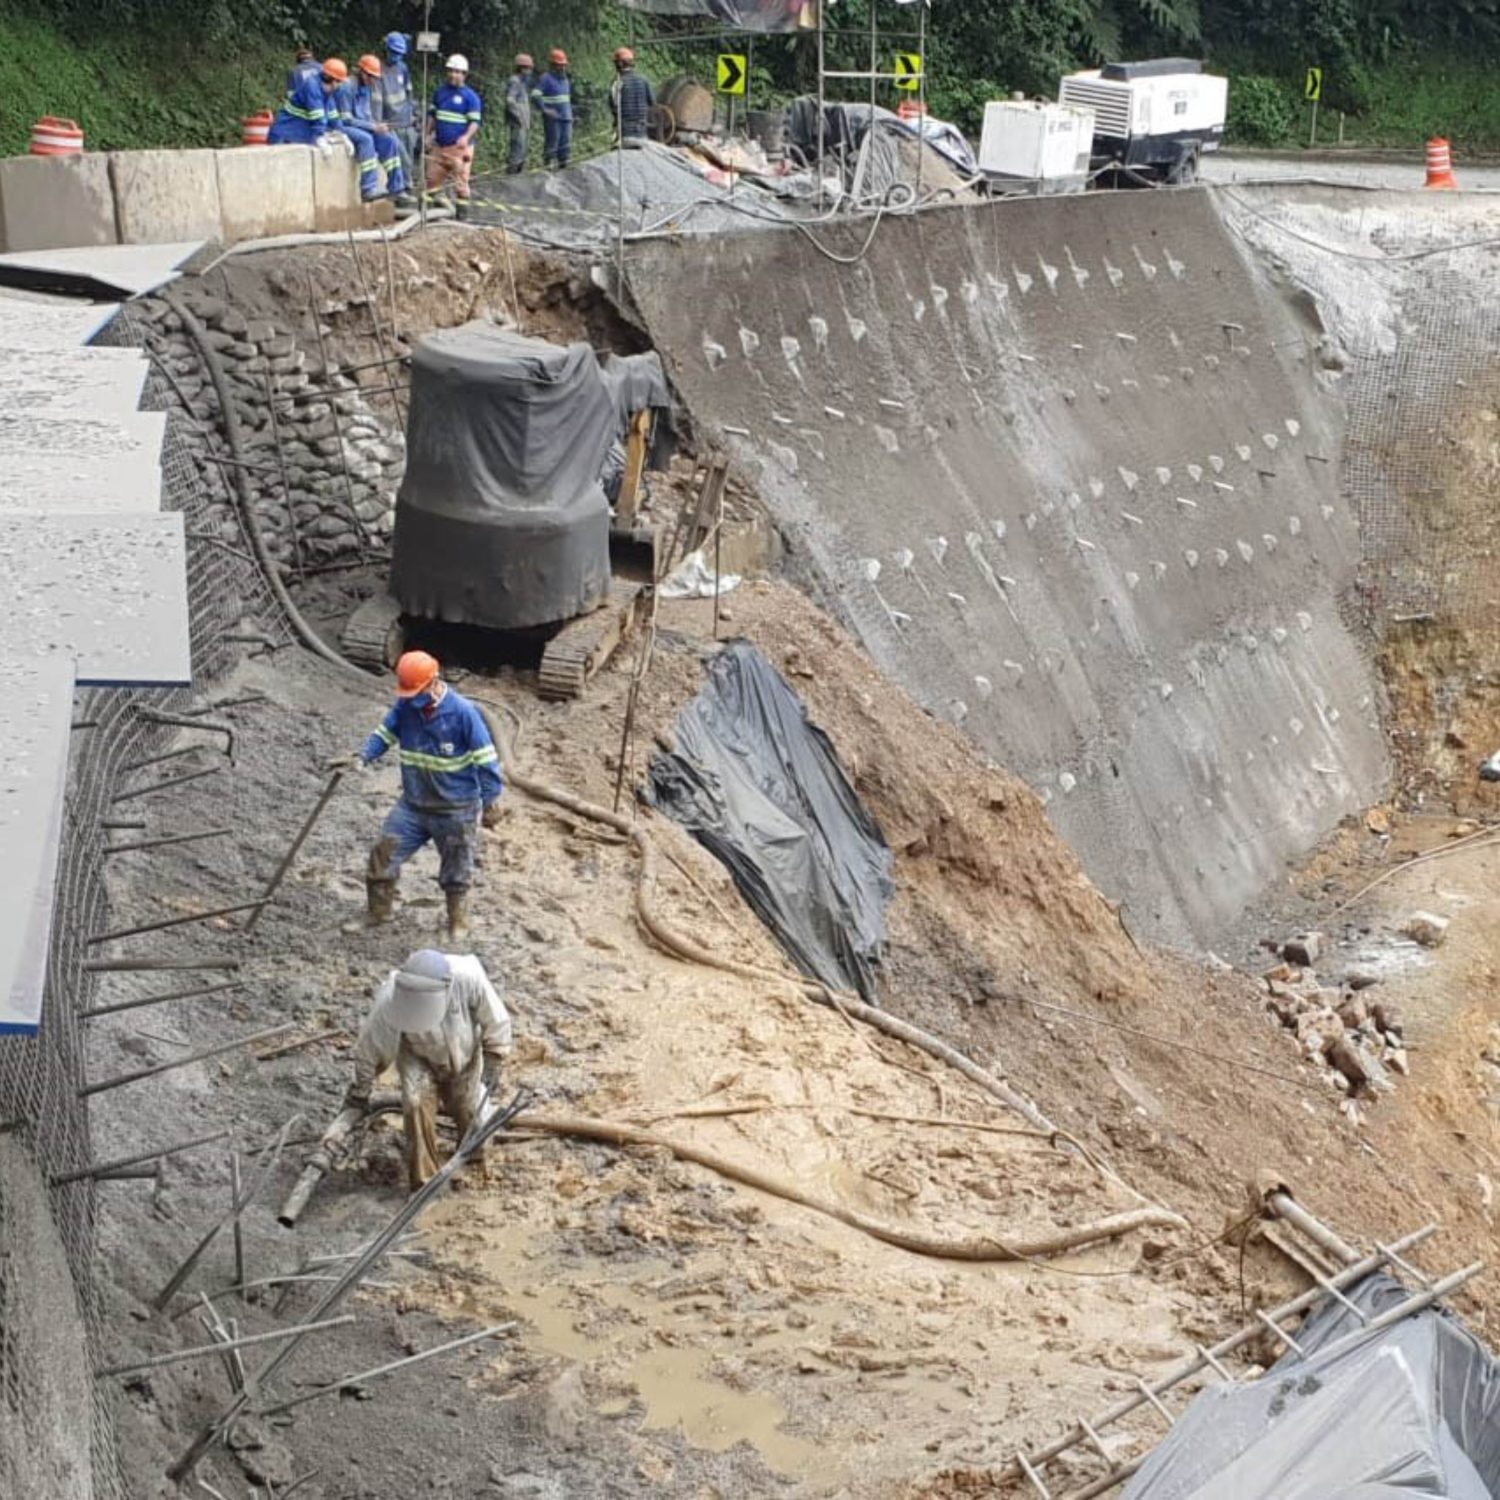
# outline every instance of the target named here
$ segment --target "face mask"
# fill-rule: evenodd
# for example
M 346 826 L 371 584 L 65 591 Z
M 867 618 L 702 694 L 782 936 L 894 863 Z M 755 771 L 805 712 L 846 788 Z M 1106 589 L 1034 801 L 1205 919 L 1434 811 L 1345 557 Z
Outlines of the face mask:
M 408 701 L 419 710 L 425 710 L 434 704 L 433 694 L 424 692 L 411 697 Z

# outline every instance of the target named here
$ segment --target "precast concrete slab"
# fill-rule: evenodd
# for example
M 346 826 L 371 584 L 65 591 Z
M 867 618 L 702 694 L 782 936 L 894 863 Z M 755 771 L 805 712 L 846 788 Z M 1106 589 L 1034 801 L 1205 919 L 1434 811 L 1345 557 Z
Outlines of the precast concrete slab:
M 320 148 L 298 148 L 306 153 L 310 162 L 313 182 L 314 228 L 319 232 L 332 232 L 363 228 L 365 223 L 356 168 L 352 159 L 342 150 L 324 152 Z
M 114 417 L 72 417 L 0 410 L 0 512 L 28 511 L 53 514 L 69 512 L 151 513 L 159 511 L 161 488 L 160 460 L 166 421 L 165 412 L 135 412 Z
M 35 1033 L 40 1023 L 48 957 L 55 882 L 60 846 L 74 686 L 73 662 L 65 655 L 42 657 L 8 655 L 0 659 L 0 849 L 4 850 L 5 898 L 0 904 L 0 1033 Z
M 885 220 L 862 255 L 869 222 L 819 230 L 817 245 L 792 230 L 634 245 L 626 261 L 630 293 L 696 422 L 720 438 L 758 483 L 789 543 L 883 669 L 936 715 L 956 722 L 1035 788 L 1097 882 L 1153 937 L 1210 946 L 1254 897 L 1347 815 L 1381 796 L 1388 774 L 1374 671 L 1339 611 L 1359 561 L 1358 534 L 1339 492 L 1340 412 L 1317 382 L 1306 314 L 1256 276 L 1205 191 L 1023 200 Z
M 221 231 L 222 216 L 218 185 L 217 151 L 191 150 L 115 152 L 109 159 L 121 244 L 152 244 L 217 238 Z
M 232 241 L 310 231 L 314 228 L 313 151 L 300 145 L 229 148 L 216 153 L 216 159 L 223 240 Z
M 71 660 L 79 686 L 190 686 L 191 670 L 183 520 L 179 512 L 138 517 L 109 514 L 36 515 L 0 513 L 0 598 L 6 601 L 6 648 L 15 654 Z
M 22 156 L 0 159 L 0 251 L 19 252 L 70 246 L 104 246 L 116 244 L 119 237 L 107 156 L 96 152 L 59 157 Z
M 66 295 L 105 299 L 128 298 L 144 295 L 178 278 L 180 267 L 204 246 L 202 238 L 162 244 L 112 245 L 0 255 L 0 284 Z
M 82 346 L 53 351 L 42 359 L 36 351 L 10 348 L 0 335 L 0 417 L 25 412 L 48 416 L 91 416 L 124 417 L 137 412 L 149 369 L 149 361 L 136 349 Z
M 11 349 L 33 350 L 44 354 L 56 349 L 87 344 L 115 315 L 120 308 L 116 302 L 93 303 L 44 298 L 34 294 L 0 289 L 0 343 Z

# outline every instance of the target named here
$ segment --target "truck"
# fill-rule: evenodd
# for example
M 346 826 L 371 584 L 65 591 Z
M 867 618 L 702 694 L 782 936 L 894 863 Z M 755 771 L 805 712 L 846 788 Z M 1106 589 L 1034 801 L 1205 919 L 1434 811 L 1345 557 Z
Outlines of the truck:
M 1222 145 L 1227 113 L 1228 79 L 1206 73 L 1200 60 L 1170 58 L 1113 64 L 1064 76 L 1058 102 L 1091 111 L 1094 118 L 1091 176 L 1096 185 L 1133 186 L 1189 183 L 1196 179 L 1200 157 Z

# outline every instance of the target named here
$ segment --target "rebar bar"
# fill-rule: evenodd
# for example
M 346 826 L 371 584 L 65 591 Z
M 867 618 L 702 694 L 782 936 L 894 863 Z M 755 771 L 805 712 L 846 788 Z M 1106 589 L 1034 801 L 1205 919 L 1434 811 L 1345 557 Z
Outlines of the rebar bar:
M 512 1321 L 490 1327 L 435 1347 L 344 1378 L 259 1410 L 257 1415 L 263 1417 L 278 1414 L 330 1394 L 360 1386 L 372 1380 L 423 1362 L 439 1355 L 477 1343 L 513 1329 L 518 1325 Z
M 78 1097 L 83 1098 L 220 1055 L 294 1029 L 295 1023 L 289 1022 L 269 1028 L 177 1058 L 80 1087 L 77 1091 Z
M 122 1169 L 160 1160 L 223 1139 L 232 1133 L 226 1128 L 165 1147 L 102 1163 L 98 1163 L 68 1172 L 49 1176 L 50 1186 L 58 1186 Z
M 363 263 L 359 256 L 352 228 L 349 232 L 349 251 L 359 277 L 360 285 L 370 311 L 376 343 L 383 359 L 390 359 L 377 299 L 372 295 Z M 399 426 L 405 429 L 406 417 L 400 402 L 392 390 L 392 402 Z
M 91 936 L 84 941 L 90 946 L 152 932 L 160 931 L 260 908 L 271 898 L 266 897 L 204 912 L 181 915 Z
M 236 1281 L 243 1286 L 247 1279 L 245 1250 L 242 1220 L 237 1213 L 232 1224 L 233 1251 Z M 240 1155 L 237 1151 L 231 1151 L 230 1158 L 231 1201 L 235 1206 L 239 1203 L 242 1192 Z M 248 1298 L 242 1290 L 240 1299 L 247 1302 Z
M 95 1378 L 102 1379 L 140 1373 L 174 1363 L 210 1355 L 219 1355 L 228 1350 L 249 1347 L 351 1324 L 357 1319 L 351 1313 L 315 1322 L 245 1336 L 227 1343 L 219 1342 L 173 1351 L 131 1364 L 103 1368 L 95 1371 Z
M 222 768 L 217 765 L 156 783 L 145 787 L 135 788 L 116 794 L 111 798 L 111 805 L 116 804 L 218 774 Z
M 296 857 L 342 780 L 342 771 L 334 770 L 325 784 L 316 802 L 286 851 L 267 885 L 255 912 L 244 927 L 247 934 L 254 931 L 262 911 L 274 898 Z
M 233 725 L 205 720 L 204 715 L 216 708 L 230 705 L 216 705 L 192 714 L 173 714 L 151 707 L 137 708 L 137 716 L 152 723 L 224 735 L 226 739 L 225 755 L 233 763 L 237 731 Z
M 104 855 L 143 851 L 231 835 L 236 830 L 226 827 L 180 834 L 168 835 L 148 839 L 107 844 L 99 851 Z
M 132 773 L 171 760 L 193 754 L 203 747 L 196 745 L 178 747 L 125 763 L 120 769 L 122 773 Z
M 95 973 L 127 972 L 202 971 L 238 971 L 241 966 L 240 960 L 232 958 L 194 959 L 137 957 L 133 958 L 113 958 L 85 959 L 81 966 L 83 971 Z

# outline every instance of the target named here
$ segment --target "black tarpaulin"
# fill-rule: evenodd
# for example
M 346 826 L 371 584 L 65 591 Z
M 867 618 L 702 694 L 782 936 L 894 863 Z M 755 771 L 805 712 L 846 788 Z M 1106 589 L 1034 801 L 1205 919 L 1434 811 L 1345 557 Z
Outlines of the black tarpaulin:
M 653 804 L 683 825 L 728 868 L 740 890 L 804 974 L 874 1000 L 874 973 L 886 940 L 885 907 L 893 892 L 891 853 L 879 828 L 852 788 L 825 733 L 808 719 L 802 702 L 769 662 L 749 641 L 734 641 L 711 660 L 706 685 L 678 718 L 675 752 L 658 754 L 650 768 L 650 793 Z
M 816 0 L 622 0 L 627 9 L 659 15 L 713 19 L 738 30 L 762 33 L 788 32 L 816 25 Z
M 668 404 L 665 380 L 655 353 L 598 361 L 587 343 L 557 346 L 478 321 L 425 336 L 413 351 L 406 469 L 397 504 L 391 580 L 393 592 L 405 612 L 425 618 L 507 630 L 573 619 L 601 603 L 609 590 L 608 507 L 599 479 L 610 450 L 633 410 Z
M 1253 1384 L 1217 1384 L 1203 1390 L 1126 1486 L 1121 1500 L 1397 1500 L 1416 1495 L 1462 1500 L 1487 1500 L 1500 1493 L 1500 1380 L 1494 1359 L 1460 1321 L 1444 1311 L 1425 1309 L 1367 1337 L 1353 1311 L 1328 1298 L 1295 1335 L 1303 1353 L 1290 1352 Z M 1374 1275 L 1346 1294 L 1368 1316 L 1385 1312 L 1410 1294 L 1387 1275 Z

